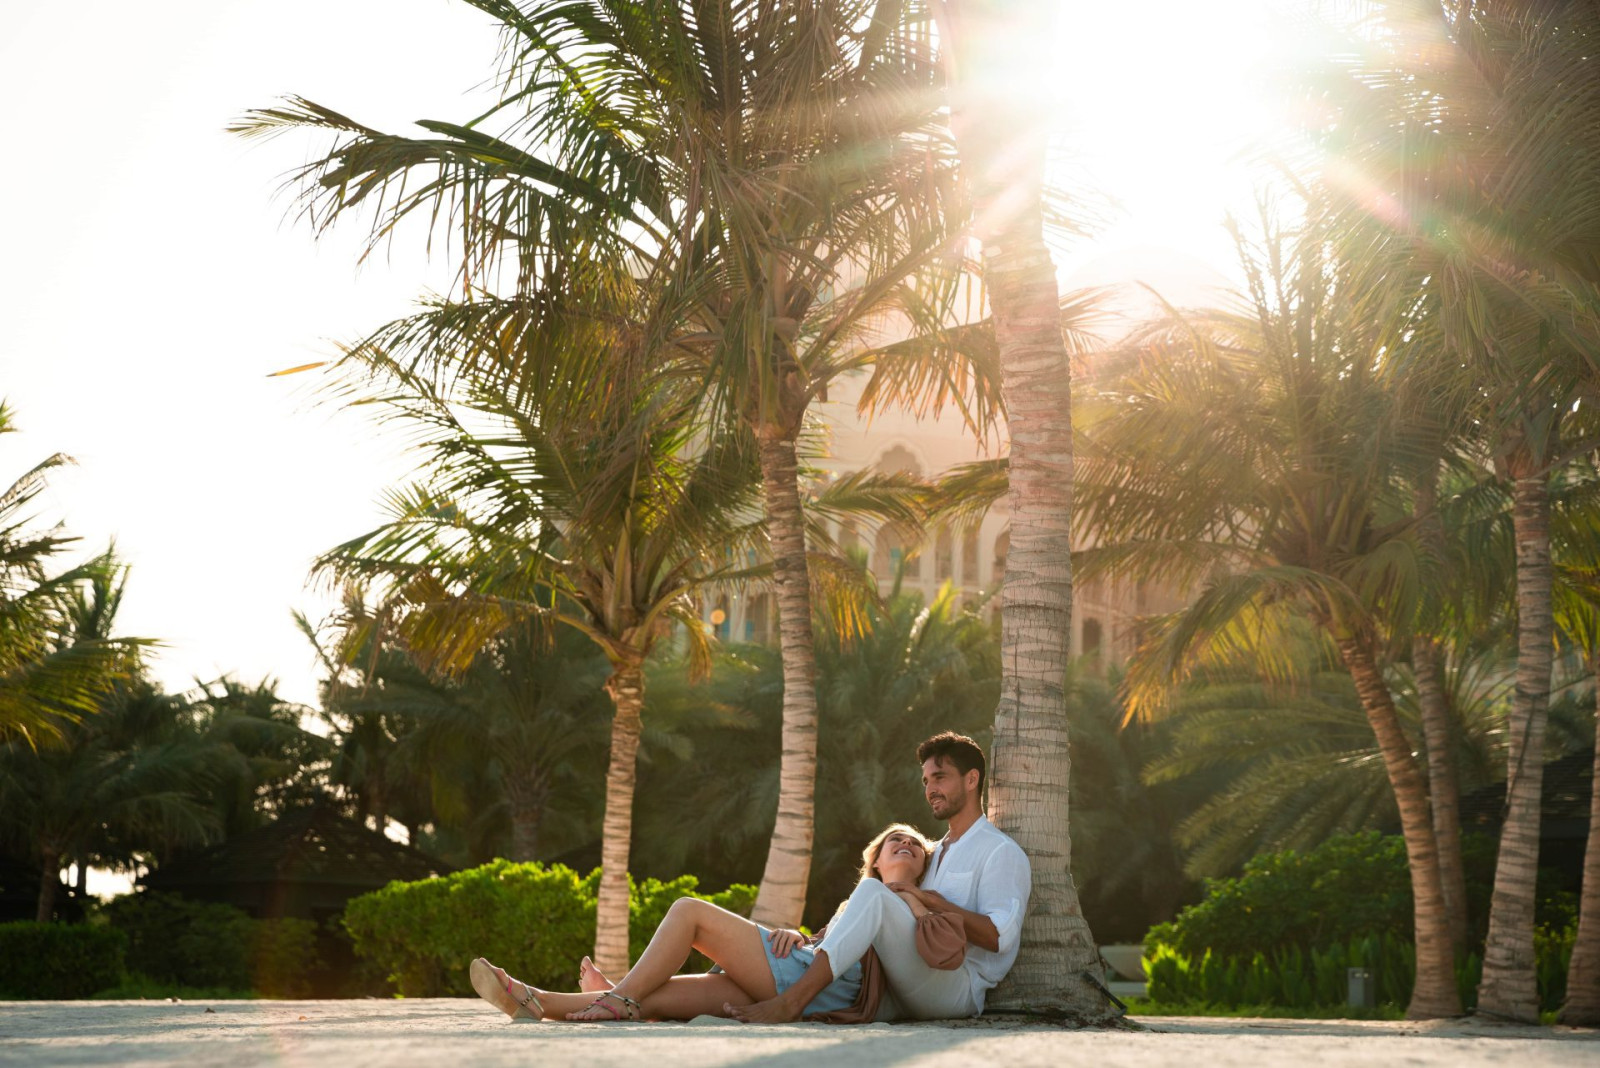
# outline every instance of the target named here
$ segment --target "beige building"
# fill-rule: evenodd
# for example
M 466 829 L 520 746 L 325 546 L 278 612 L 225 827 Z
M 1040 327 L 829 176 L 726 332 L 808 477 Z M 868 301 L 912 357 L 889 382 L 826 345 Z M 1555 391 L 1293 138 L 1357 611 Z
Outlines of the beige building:
M 866 468 L 935 477 L 971 461 L 1005 455 L 1003 438 L 982 445 L 965 427 L 958 413 L 947 410 L 939 416 L 919 419 L 906 411 L 883 413 L 869 422 L 858 415 L 856 404 L 862 379 L 832 389 L 829 400 L 813 406 L 825 429 L 826 455 L 814 465 L 838 476 Z M 831 531 L 843 547 L 863 547 L 881 591 L 886 592 L 904 561 L 903 590 L 921 593 L 929 601 L 946 581 L 952 584 L 964 604 L 976 601 L 993 592 L 1004 574 L 1009 522 L 1004 502 L 964 529 L 943 527 L 930 532 L 927 542 L 912 545 L 891 528 L 837 526 Z M 1094 582 L 1076 584 L 1072 617 L 1071 653 L 1103 667 L 1126 659 L 1133 651 L 1135 618 L 1179 607 L 1176 598 L 1145 584 Z M 768 592 L 751 590 L 727 594 L 708 607 L 708 616 L 720 638 L 736 641 L 776 642 L 773 600 Z M 989 611 L 998 612 L 1003 593 L 989 601 Z
M 965 463 L 1006 454 L 1004 430 L 988 444 L 977 441 L 954 410 L 921 419 L 906 411 L 883 412 L 868 422 L 857 413 L 857 403 L 866 375 L 834 385 L 827 400 L 813 405 L 813 413 L 824 427 L 824 456 L 813 465 L 834 476 L 869 468 L 935 477 Z M 886 593 L 902 560 L 910 557 L 901 587 L 930 599 L 945 582 L 951 582 L 965 603 L 994 593 L 1004 573 L 1009 521 L 1003 501 L 971 529 L 935 529 L 926 544 L 910 546 L 891 529 L 833 530 L 835 537 L 846 547 L 856 543 L 867 549 L 869 567 Z M 1132 249 L 1085 264 L 1068 279 L 1063 289 L 1107 287 L 1104 317 L 1098 332 L 1114 337 L 1119 331 L 1114 322 L 1130 324 L 1162 312 L 1149 288 L 1181 307 L 1213 304 L 1230 282 L 1201 262 L 1160 249 Z M 1187 602 L 1177 592 L 1154 584 L 1094 581 L 1075 583 L 1071 629 L 1071 654 L 1103 667 L 1126 660 L 1134 650 L 1137 618 L 1177 610 Z M 771 593 L 752 590 L 727 594 L 705 610 L 718 635 L 725 640 L 776 643 L 775 617 Z M 879 331 L 881 340 L 898 336 L 892 323 Z M 962 296 L 973 307 L 982 303 L 975 289 Z M 1003 589 L 990 600 L 989 611 L 999 611 Z

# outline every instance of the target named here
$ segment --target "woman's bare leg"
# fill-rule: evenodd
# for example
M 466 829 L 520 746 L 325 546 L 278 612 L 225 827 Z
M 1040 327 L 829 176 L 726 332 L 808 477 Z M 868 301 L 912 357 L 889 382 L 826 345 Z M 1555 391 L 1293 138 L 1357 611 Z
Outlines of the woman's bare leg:
M 702 1015 L 726 1017 L 725 1004 L 741 1004 L 740 996 L 748 994 L 726 974 L 707 974 L 674 976 L 642 1001 L 642 1011 L 645 1019 L 672 1020 L 689 1020 Z
M 767 960 L 760 927 L 743 917 L 700 899 L 683 898 L 674 902 L 640 959 L 612 989 L 614 993 L 644 1003 L 684 965 L 691 950 L 698 950 L 721 966 L 726 976 L 740 989 L 753 994 L 768 990 L 768 997 L 776 996 L 776 989 Z M 572 1011 L 571 1019 L 604 1020 L 613 1018 L 613 1014 L 598 1006 L 586 1006 L 584 1011 Z M 546 1001 L 546 1019 L 554 1013 L 554 1007 Z
M 745 918 L 699 899 L 686 898 L 674 902 L 637 964 L 611 989 L 642 1004 L 646 1015 L 672 1019 L 685 1019 L 708 1013 L 721 1014 L 722 1004 L 730 1000 L 742 1004 L 776 997 L 776 988 L 767 960 L 760 927 Z M 597 992 L 550 992 L 531 988 L 544 1008 L 544 1019 L 611 1020 L 615 1014 L 594 1005 Z M 665 1001 L 657 1002 L 653 997 L 674 979 L 673 973 L 685 963 L 691 950 L 698 950 L 723 967 L 724 975 L 676 977 L 689 980 L 712 979 L 727 981 L 698 984 L 675 983 Z M 502 987 L 515 981 L 497 966 L 493 969 Z M 712 990 L 721 1000 L 712 1002 Z

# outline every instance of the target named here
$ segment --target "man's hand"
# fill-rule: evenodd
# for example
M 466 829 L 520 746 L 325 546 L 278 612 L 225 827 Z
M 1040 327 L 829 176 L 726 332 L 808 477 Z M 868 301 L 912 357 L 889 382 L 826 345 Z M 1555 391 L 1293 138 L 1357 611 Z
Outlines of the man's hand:
M 794 1006 L 782 994 L 772 999 L 748 1005 L 735 1005 L 731 1003 L 725 1003 L 724 1010 L 727 1016 L 744 1023 L 784 1023 L 796 1021 L 800 1016 L 800 1008 Z
M 931 912 L 957 915 L 961 920 L 968 942 L 991 952 L 997 951 L 999 944 L 999 932 L 989 917 L 956 905 L 936 892 L 924 890 L 909 883 L 896 882 L 886 884 L 890 890 L 903 895 L 911 895 Z
M 798 946 L 805 944 L 807 938 L 798 931 L 785 929 L 774 929 L 768 939 L 775 957 L 785 958 Z

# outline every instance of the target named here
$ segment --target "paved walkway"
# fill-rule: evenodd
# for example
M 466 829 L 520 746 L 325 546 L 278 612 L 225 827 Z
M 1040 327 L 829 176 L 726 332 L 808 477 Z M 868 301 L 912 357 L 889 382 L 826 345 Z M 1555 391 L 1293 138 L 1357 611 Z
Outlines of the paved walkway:
M 513 1024 L 471 999 L 296 1002 L 0 1002 L 0 1066 L 82 1065 L 299 1068 L 403 1068 L 440 1065 L 458 1068 L 564 1065 L 670 1068 L 917 1066 L 1134 1068 L 1224 1066 L 1396 1065 L 1448 1068 L 1472 1066 L 1600 1065 L 1600 1032 L 1454 1022 L 1415 1024 L 1366 1022 L 1151 1018 L 1142 1021 L 1149 1030 L 1072 1030 L 996 1021 L 949 1025 L 918 1024 L 833 1027 L 817 1024 L 749 1027 L 707 1017 L 687 1024 Z

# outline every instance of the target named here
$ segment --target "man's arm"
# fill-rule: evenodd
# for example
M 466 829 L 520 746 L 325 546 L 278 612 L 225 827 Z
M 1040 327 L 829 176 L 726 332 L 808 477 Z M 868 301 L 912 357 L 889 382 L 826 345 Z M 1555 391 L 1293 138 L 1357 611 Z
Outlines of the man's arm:
M 958 916 L 962 923 L 967 942 L 992 952 L 998 951 L 1000 935 L 995 923 L 986 915 L 957 906 L 936 892 L 924 890 L 907 883 L 890 883 L 890 889 L 904 896 L 912 895 L 930 911 Z

